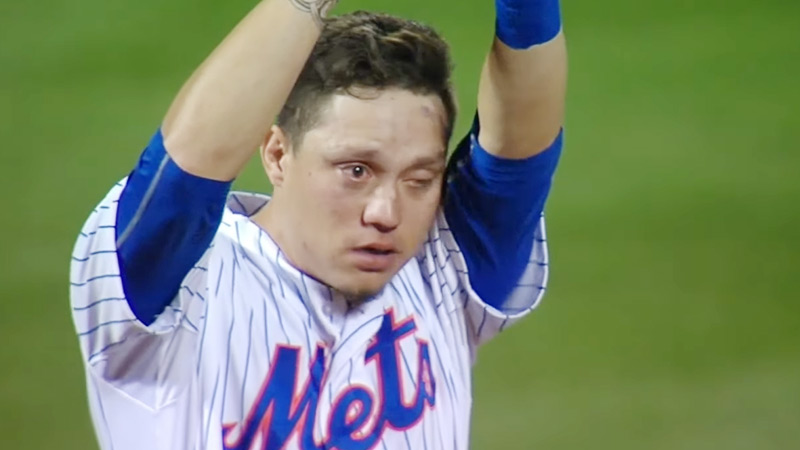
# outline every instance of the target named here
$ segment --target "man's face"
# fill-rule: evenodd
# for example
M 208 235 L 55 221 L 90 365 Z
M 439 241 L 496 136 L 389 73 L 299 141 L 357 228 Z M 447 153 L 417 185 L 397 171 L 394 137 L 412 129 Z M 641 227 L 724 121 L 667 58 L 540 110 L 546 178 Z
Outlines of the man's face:
M 441 184 L 446 162 L 446 145 L 444 137 L 445 112 L 440 98 L 432 95 L 418 95 L 404 90 L 393 89 L 381 91 L 364 99 L 335 94 L 322 111 L 318 125 L 306 132 L 298 148 L 290 149 L 281 159 L 281 180 L 273 179 L 275 190 L 271 222 L 278 225 L 274 236 L 292 263 L 305 272 L 355 300 L 360 300 L 379 292 L 389 280 L 418 250 L 432 224 L 440 200 Z

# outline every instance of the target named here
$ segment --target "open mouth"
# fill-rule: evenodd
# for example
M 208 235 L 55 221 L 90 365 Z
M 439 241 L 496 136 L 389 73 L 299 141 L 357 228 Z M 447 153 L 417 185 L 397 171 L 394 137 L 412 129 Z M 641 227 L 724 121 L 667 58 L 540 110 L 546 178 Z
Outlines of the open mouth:
M 396 259 L 397 250 L 389 246 L 371 245 L 355 248 L 352 254 L 354 258 L 355 266 L 360 270 L 371 272 L 381 272 L 387 270 L 392 267 Z

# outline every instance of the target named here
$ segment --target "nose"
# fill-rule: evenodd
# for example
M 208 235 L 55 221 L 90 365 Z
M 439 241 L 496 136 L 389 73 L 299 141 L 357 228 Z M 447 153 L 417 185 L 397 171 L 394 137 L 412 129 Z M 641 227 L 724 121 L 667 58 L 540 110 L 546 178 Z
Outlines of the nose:
M 387 186 L 376 189 L 373 194 L 369 199 L 364 210 L 362 219 L 365 225 L 373 226 L 382 232 L 388 232 L 394 230 L 400 223 L 399 201 L 397 193 L 394 187 Z

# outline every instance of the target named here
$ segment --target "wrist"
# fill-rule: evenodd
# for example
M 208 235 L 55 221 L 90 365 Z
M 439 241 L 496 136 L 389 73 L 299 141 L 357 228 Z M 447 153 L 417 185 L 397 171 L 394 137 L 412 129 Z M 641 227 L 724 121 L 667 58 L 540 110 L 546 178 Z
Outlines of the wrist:
M 308 12 L 321 29 L 324 25 L 324 22 L 329 12 L 338 2 L 338 0 L 289 0 L 295 7 L 302 11 Z
M 559 0 L 495 0 L 496 14 L 496 35 L 500 41 L 514 49 L 525 49 L 548 42 L 557 36 L 561 29 L 561 17 Z

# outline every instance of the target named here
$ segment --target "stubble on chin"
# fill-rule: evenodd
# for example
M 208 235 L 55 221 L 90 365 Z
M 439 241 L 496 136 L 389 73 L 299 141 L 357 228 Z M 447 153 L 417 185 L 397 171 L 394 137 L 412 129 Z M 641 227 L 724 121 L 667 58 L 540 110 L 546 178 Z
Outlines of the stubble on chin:
M 370 300 L 379 295 L 383 288 L 382 286 L 380 289 L 358 290 L 337 290 L 345 299 L 350 307 L 355 307 L 360 306 Z

